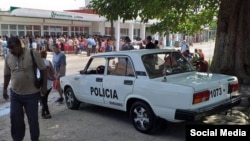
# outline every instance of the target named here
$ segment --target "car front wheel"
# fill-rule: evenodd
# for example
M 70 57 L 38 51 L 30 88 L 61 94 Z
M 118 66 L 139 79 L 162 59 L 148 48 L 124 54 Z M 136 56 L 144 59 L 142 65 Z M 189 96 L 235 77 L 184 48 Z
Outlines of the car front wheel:
M 73 88 L 67 88 L 64 93 L 65 97 L 66 104 L 69 109 L 76 110 L 79 108 L 80 104 L 80 103 L 76 98 L 72 89 Z
M 156 118 L 150 106 L 144 102 L 138 101 L 139 102 L 135 102 L 131 107 L 130 112 L 130 117 L 132 121 L 133 126 L 139 131 L 147 134 L 153 132 L 155 128 L 156 122 Z

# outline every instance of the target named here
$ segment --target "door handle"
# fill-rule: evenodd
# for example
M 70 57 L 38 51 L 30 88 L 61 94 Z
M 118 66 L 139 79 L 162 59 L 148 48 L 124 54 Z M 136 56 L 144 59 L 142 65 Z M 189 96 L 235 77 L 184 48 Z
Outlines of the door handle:
M 124 80 L 124 84 L 127 85 L 133 85 L 133 81 L 131 80 Z
M 103 80 L 103 78 L 96 78 L 96 82 L 102 82 Z

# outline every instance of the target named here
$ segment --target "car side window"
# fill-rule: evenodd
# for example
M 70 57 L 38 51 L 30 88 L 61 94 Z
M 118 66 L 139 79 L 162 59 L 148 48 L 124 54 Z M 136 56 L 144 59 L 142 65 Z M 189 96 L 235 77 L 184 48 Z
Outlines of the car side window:
M 130 59 L 126 57 L 116 57 L 114 58 L 110 58 L 108 62 L 108 67 L 109 73 L 107 74 L 111 75 L 126 76 L 131 76 L 131 77 L 135 76 L 135 72 L 134 71 L 133 66 Z
M 105 72 L 106 59 L 103 57 L 102 58 L 98 57 L 99 58 L 93 58 L 89 65 L 87 69 L 87 74 L 98 74 L 103 75 Z

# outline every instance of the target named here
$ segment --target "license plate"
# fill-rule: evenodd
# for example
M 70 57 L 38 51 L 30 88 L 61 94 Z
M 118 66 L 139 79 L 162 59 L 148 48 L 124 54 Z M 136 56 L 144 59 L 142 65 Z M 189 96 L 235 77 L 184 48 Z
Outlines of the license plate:
M 221 88 L 218 88 L 210 90 L 210 97 L 213 98 L 217 97 L 218 96 L 222 95 L 222 91 Z

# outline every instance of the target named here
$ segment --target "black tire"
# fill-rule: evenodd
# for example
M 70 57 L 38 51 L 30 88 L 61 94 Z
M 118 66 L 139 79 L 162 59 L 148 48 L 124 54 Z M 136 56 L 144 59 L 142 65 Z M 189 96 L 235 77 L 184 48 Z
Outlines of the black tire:
M 146 134 L 154 132 L 156 127 L 156 117 L 153 112 L 151 108 L 147 103 L 139 101 L 136 102 L 132 104 L 130 111 L 130 116 L 132 123 L 136 130 L 138 130 L 138 131 Z
M 65 102 L 68 108 L 73 110 L 77 110 L 79 108 L 80 104 L 80 103 L 76 98 L 72 89 L 72 87 L 71 89 L 70 87 L 66 89 L 64 93 L 65 97 Z

